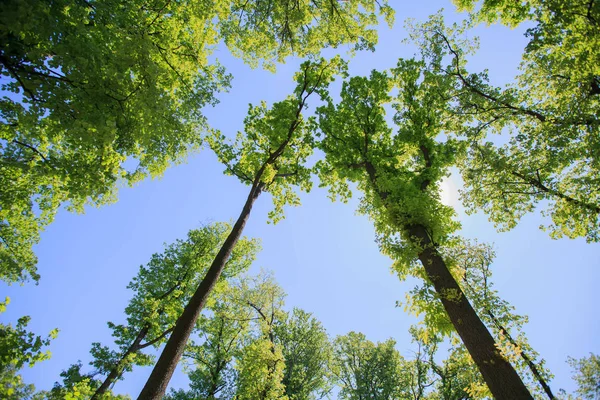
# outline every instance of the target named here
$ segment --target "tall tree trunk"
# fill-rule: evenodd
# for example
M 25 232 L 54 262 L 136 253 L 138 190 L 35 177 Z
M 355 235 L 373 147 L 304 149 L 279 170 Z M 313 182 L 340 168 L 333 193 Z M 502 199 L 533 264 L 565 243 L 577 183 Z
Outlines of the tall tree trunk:
M 514 368 L 501 354 L 497 348 L 494 339 L 473 308 L 449 270 L 436 245 L 432 241 L 425 226 L 417 224 L 407 226 L 399 226 L 399 228 L 406 229 L 411 237 L 422 249 L 418 255 L 427 275 L 440 299 L 448 316 L 482 375 L 494 398 L 498 400 L 534 400 Z M 377 178 L 377 170 L 371 162 L 365 160 L 364 167 L 377 195 L 387 208 L 389 193 L 379 189 Z M 429 150 L 424 144 L 419 147 L 423 154 L 426 170 L 432 167 L 432 162 Z M 420 185 L 421 191 L 425 192 L 430 184 L 430 180 L 426 179 Z
M 109 374 L 105 379 L 101 386 L 97 389 L 93 395 L 90 400 L 95 400 L 99 399 L 120 376 L 122 372 L 122 365 L 125 359 L 131 354 L 138 350 L 143 339 L 144 340 L 149 330 L 149 326 L 147 323 L 140 331 L 133 342 L 126 351 Z
M 428 277 L 432 283 L 450 319 L 482 375 L 494 398 L 498 400 L 510 400 L 533 399 L 531 395 L 514 368 L 502 355 L 496 347 L 494 339 L 473 308 L 447 267 L 445 262 L 430 238 L 425 227 L 420 224 L 407 227 L 410 235 L 423 249 L 418 255 Z
M 169 382 L 180 359 L 202 309 L 209 295 L 220 276 L 224 267 L 241 235 L 249 217 L 254 203 L 265 185 L 259 180 L 260 177 L 255 180 L 242 210 L 230 233 L 213 261 L 205 277 L 192 297 L 177 322 L 152 372 L 140 394 L 137 400 L 161 400 L 165 393 Z

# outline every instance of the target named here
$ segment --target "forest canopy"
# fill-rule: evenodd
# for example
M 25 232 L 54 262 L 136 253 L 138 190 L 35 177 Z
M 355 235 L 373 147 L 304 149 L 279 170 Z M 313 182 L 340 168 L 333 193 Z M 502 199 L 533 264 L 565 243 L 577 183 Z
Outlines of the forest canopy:
M 545 0 L 524 2 L 455 0 L 453 4 L 401 6 L 378 0 L 264 0 L 8 1 L 0 4 L 0 86 L 0 278 L 8 296 L 0 308 L 8 318 L 0 324 L 0 397 L 10 399 L 357 399 L 594 399 L 600 397 L 600 367 L 594 321 L 600 224 L 599 31 L 600 6 L 594 1 Z

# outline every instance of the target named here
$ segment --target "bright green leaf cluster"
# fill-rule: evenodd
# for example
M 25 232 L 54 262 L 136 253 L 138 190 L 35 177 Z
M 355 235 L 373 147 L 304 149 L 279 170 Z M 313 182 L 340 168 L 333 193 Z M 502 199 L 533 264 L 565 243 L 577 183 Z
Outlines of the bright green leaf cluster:
M 448 32 L 440 19 L 423 24 L 413 34 L 428 33 L 420 42 L 423 49 L 439 46 L 441 41 L 450 61 L 443 69 L 462 86 L 458 102 L 466 123 L 464 129 L 455 132 L 470 142 L 469 155 L 461 165 L 465 187 L 463 198 L 469 212 L 485 211 L 501 231 L 513 228 L 522 216 L 541 206 L 542 212 L 550 221 L 541 227 L 549 232 L 551 237 L 584 237 L 591 242 L 600 240 L 600 158 L 600 119 L 600 68 L 598 61 L 600 54 L 600 5 L 593 1 L 569 1 L 561 0 L 516 2 L 491 0 L 482 2 L 476 10 L 474 1 L 456 1 L 459 7 L 471 10 L 476 21 L 494 22 L 498 19 L 510 25 L 532 20 L 536 25 L 526 32 L 530 40 L 525 50 L 516 83 L 505 88 L 496 88 L 489 84 L 487 73 L 471 74 L 467 70 L 459 32 Z M 489 135 L 500 133 L 506 139 L 498 141 Z
M 23 383 L 21 376 L 16 373 L 25 365 L 32 366 L 39 362 L 49 359 L 51 355 L 49 351 L 42 351 L 42 348 L 48 346 L 51 340 L 56 338 L 58 333 L 57 329 L 51 331 L 48 337 L 44 338 L 37 336 L 33 333 L 25 330 L 31 318 L 27 316 L 19 318 L 16 326 L 0 324 L 0 396 L 4 399 L 16 399 L 24 398 L 33 394 L 34 389 L 33 385 L 28 385 Z M 5 312 L 6 308 L 10 301 L 7 297 L 4 302 L 0 302 L 0 313 Z
M 327 96 L 327 88 L 337 75 L 345 73 L 346 64 L 339 56 L 329 60 L 307 61 L 301 65 L 300 71 L 294 76 L 297 84 L 293 95 L 282 101 L 275 103 L 269 108 L 264 102 L 259 106 L 249 106 L 248 116 L 244 119 L 244 132 L 238 132 L 234 142 L 230 142 L 225 135 L 215 130 L 206 140 L 226 168 L 225 173 L 236 176 L 244 183 L 250 185 L 261 184 L 262 190 L 269 192 L 272 196 L 274 208 L 269 215 L 271 221 L 276 222 L 283 218 L 283 209 L 285 205 L 299 205 L 300 201 L 295 188 L 308 192 L 312 187 L 311 169 L 306 166 L 307 159 L 313 154 L 314 140 L 312 133 L 315 122 L 313 117 L 305 118 L 303 114 L 307 106 L 307 100 L 313 93 L 323 97 Z

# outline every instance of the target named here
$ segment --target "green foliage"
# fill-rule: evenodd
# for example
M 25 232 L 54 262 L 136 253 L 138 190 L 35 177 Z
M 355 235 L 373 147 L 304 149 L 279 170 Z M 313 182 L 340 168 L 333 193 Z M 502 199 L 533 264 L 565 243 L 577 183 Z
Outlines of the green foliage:
M 454 273 L 460 283 L 463 290 L 480 317 L 494 334 L 498 348 L 517 370 L 531 392 L 541 398 L 547 397 L 542 383 L 548 384 L 553 376 L 545 366 L 545 362 L 528 342 L 524 330 L 524 326 L 528 321 L 528 317 L 515 314 L 515 308 L 505 300 L 501 298 L 493 286 L 491 266 L 496 255 L 491 246 L 474 242 L 465 241 L 447 250 L 446 256 L 453 268 Z
M 23 399 L 31 397 L 35 390 L 33 386 L 23 383 L 22 378 L 17 372 L 26 365 L 30 367 L 41 361 L 49 359 L 51 355 L 49 351 L 42 352 L 42 348 L 49 345 L 51 340 L 56 338 L 58 333 L 57 329 L 52 330 L 48 337 L 44 338 L 37 336 L 33 333 L 26 330 L 30 317 L 27 316 L 19 318 L 17 322 L 16 326 L 0 324 L 0 396 L 4 399 Z M 0 313 L 5 312 L 6 308 L 10 301 L 7 297 L 4 302 L 0 303 Z
M 303 63 L 300 70 L 295 76 L 296 86 L 293 94 L 283 101 L 275 103 L 269 109 L 264 102 L 259 106 L 250 106 L 248 115 L 244 121 L 244 132 L 238 132 L 234 142 L 230 143 L 224 134 L 216 131 L 206 139 L 220 160 L 226 167 L 225 173 L 238 177 L 243 183 L 255 186 L 260 184 L 264 191 L 268 191 L 272 196 L 274 208 L 269 214 L 270 221 L 276 222 L 283 218 L 283 206 L 288 205 L 299 205 L 300 201 L 294 187 L 308 192 L 311 188 L 311 170 L 305 166 L 306 161 L 313 152 L 314 143 L 311 127 L 315 125 L 314 117 L 304 118 L 303 113 L 307 106 L 307 98 L 315 93 L 322 97 L 327 96 L 327 88 L 337 74 L 345 73 L 346 63 L 338 57 L 329 60 L 321 59 L 314 62 L 308 61 Z
M 208 65 L 207 58 L 218 39 L 210 28 L 211 16 L 202 1 L 170 2 L 166 6 L 159 1 L 103 2 L 79 2 L 59 1 L 49 4 L 33 1 L 3 1 L 0 11 L 2 28 L 1 73 L 6 79 L 1 87 L 7 95 L 0 102 L 1 128 L 1 166 L 0 179 L 5 189 L 0 197 L 1 217 L 2 257 L 10 266 L 2 268 L 2 278 L 8 281 L 23 280 L 30 274 L 35 278 L 35 259 L 30 248 L 39 238 L 39 230 L 52 220 L 59 206 L 66 203 L 73 210 L 82 211 L 85 204 L 103 204 L 115 200 L 117 184 L 121 179 L 133 183 L 148 175 L 159 176 L 170 163 L 180 162 L 188 151 L 198 148 L 201 142 L 198 132 L 207 126 L 200 111 L 203 106 L 216 103 L 215 93 L 229 86 L 229 78 L 218 64 Z
M 453 0 L 459 11 L 468 11 L 477 15 L 477 18 L 488 23 L 492 23 L 500 19 L 506 24 L 513 27 L 519 24 L 525 20 L 531 18 L 531 8 L 534 2 L 527 0 L 512 1 L 498 0 L 485 0 L 481 2 L 473 0 Z M 539 3 L 537 0 L 535 3 Z
M 245 347 L 242 355 L 236 364 L 239 374 L 238 387 L 236 399 L 245 400 L 273 400 L 277 399 L 286 400 L 285 389 L 281 382 L 284 367 L 283 358 L 280 347 L 274 345 L 267 340 L 255 340 Z
M 361 0 L 336 1 L 318 0 L 309 2 L 297 0 L 283 1 L 235 0 L 221 3 L 222 13 L 218 16 L 222 19 L 219 31 L 233 54 L 240 57 L 253 66 L 261 62 L 265 68 L 275 69 L 275 62 L 282 62 L 290 55 L 301 57 L 319 54 L 324 47 L 337 47 L 344 44 L 351 44 L 354 50 L 365 49 L 373 51 L 377 42 L 377 33 L 374 28 L 378 23 L 378 16 L 382 16 L 390 27 L 394 22 L 394 12 L 387 1 Z
M 373 71 L 369 77 L 354 77 L 343 83 L 340 103 L 334 104 L 330 99 L 327 105 L 318 109 L 319 121 L 319 134 L 324 136 L 319 146 L 325 153 L 325 159 L 317 163 L 317 171 L 322 185 L 328 185 L 333 196 L 348 197 L 347 181 L 355 182 L 365 195 L 360 211 L 372 217 L 384 251 L 398 259 L 398 273 L 403 276 L 413 269 L 405 267 L 414 265 L 418 251 L 406 229 L 416 224 L 426 226 L 436 243 L 443 244 L 459 226 L 453 219 L 454 211 L 440 202 L 440 180 L 448 174 L 447 169 L 461 153 L 461 144 L 454 140 L 437 141 L 439 134 L 454 126 L 448 99 L 453 95 L 452 81 L 440 74 L 430 73 L 422 60 L 401 60 L 389 73 Z M 390 108 L 394 110 L 393 121 L 397 127 L 396 133 L 389 127 L 387 113 Z
M 236 399 L 243 400 L 287 400 L 283 383 L 285 362 L 281 346 L 275 339 L 274 327 L 277 320 L 281 319 L 284 315 L 283 308 L 285 293 L 275 282 L 272 276 L 262 274 L 257 277 L 241 281 L 235 288 L 233 297 L 253 310 L 256 316 L 253 335 L 249 336 L 241 349 L 240 356 L 236 359 L 235 368 L 238 372 Z
M 171 400 L 203 398 L 210 399 L 274 399 L 307 400 L 322 398 L 330 388 L 327 376 L 331 352 L 329 338 L 320 323 L 308 313 L 296 308 L 287 314 L 282 308 L 285 294 L 269 274 L 261 273 L 257 276 L 244 276 L 230 281 L 215 295 L 213 303 L 205 311 L 198 323 L 198 339 L 188 344 L 183 356 L 194 364 L 187 367 L 190 384 L 190 390 L 171 391 L 167 398 Z
M 527 31 L 530 40 L 526 48 L 517 81 L 505 88 L 497 88 L 489 84 L 487 73 L 468 73 L 461 43 L 457 42 L 460 32 L 449 32 L 440 20 L 421 25 L 418 33 L 427 32 L 422 48 L 434 47 L 443 49 L 451 61 L 444 68 L 446 75 L 456 78 L 462 88 L 459 95 L 460 111 L 467 124 L 464 129 L 456 132 L 470 142 L 470 153 L 461 166 L 465 187 L 463 199 L 469 213 L 484 210 L 501 231 L 513 228 L 521 217 L 541 205 L 542 214 L 551 220 L 543 226 L 553 238 L 568 237 L 584 237 L 589 241 L 598 241 L 600 229 L 599 154 L 600 69 L 598 65 L 600 36 L 600 5 L 593 1 L 575 1 L 554 0 L 521 2 L 503 1 L 484 1 L 481 7 L 474 11 L 475 19 L 490 22 L 499 18 L 511 26 L 530 19 L 536 26 Z M 473 9 L 474 1 L 456 1 L 460 6 Z M 493 145 L 491 134 L 502 134 L 504 139 Z
M 115 351 L 94 342 L 91 353 L 94 357 L 92 364 L 100 373 L 107 374 L 118 364 L 121 370 L 130 371 L 133 365 L 152 365 L 153 358 L 138 351 L 128 352 L 127 350 L 143 330 L 145 343 L 137 343 L 143 348 L 147 342 L 158 348 L 166 339 L 166 335 L 174 325 L 199 283 L 203 279 L 215 256 L 231 229 L 228 224 L 216 223 L 189 232 L 187 240 L 179 240 L 165 248 L 163 253 L 153 255 L 149 263 L 141 268 L 128 287 L 134 291 L 134 296 L 125 310 L 127 317 L 127 325 L 108 324 L 112 331 L 119 349 Z M 241 239 L 235 249 L 225 268 L 223 279 L 234 276 L 248 268 L 253 260 L 259 247 L 256 240 Z
M 493 334 L 497 345 L 503 355 L 515 367 L 533 395 L 543 399 L 547 396 L 540 382 L 548 383 L 554 377 L 546 367 L 544 361 L 528 342 L 523 328 L 529 319 L 516 313 L 514 307 L 500 297 L 493 284 L 491 266 L 496 254 L 490 245 L 455 238 L 452 246 L 447 246 L 443 249 L 446 262 L 459 285 L 480 318 Z M 426 281 L 406 293 L 405 310 L 417 316 L 423 316 L 421 334 L 425 342 L 431 337 L 446 337 L 455 338 L 455 331 L 444 309 L 439 301 L 439 297 L 430 283 Z
M 30 320 L 30 316 L 20 317 L 15 327 L 8 325 L 0 325 L 0 367 L 5 368 L 12 364 L 18 370 L 26 364 L 32 366 L 36 363 L 50 358 L 50 353 L 41 351 L 42 347 L 49 345 L 51 340 L 56 338 L 58 333 L 57 329 L 52 330 L 48 337 L 43 339 L 39 336 L 35 336 L 32 332 L 28 332 L 26 328 Z M 0 312 L 4 312 L 11 299 L 6 298 L 4 303 L 0 303 Z
M 34 0 L 9 0 L 0 4 L 0 73 L 4 79 L 1 88 L 6 95 L 0 101 L 0 184 L 3 188 L 0 199 L 0 278 L 9 282 L 38 279 L 32 245 L 38 242 L 40 230 L 52 220 L 61 204 L 82 212 L 86 204 L 98 205 L 114 201 L 120 180 L 132 184 L 147 176 L 160 176 L 170 164 L 181 162 L 188 152 L 199 148 L 202 132 L 208 128 L 201 108 L 217 103 L 216 94 L 229 87 L 230 77 L 218 63 L 208 61 L 220 41 L 224 41 L 233 53 L 252 65 L 262 62 L 268 69 L 292 54 L 302 56 L 318 54 L 323 47 L 353 43 L 356 48 L 373 49 L 378 37 L 374 28 L 381 14 L 391 25 L 394 11 L 384 2 L 370 0 L 294 2 L 222 0 L 213 3 L 205 0 L 167 1 L 55 1 L 48 4 Z
M 364 334 L 352 332 L 336 338 L 332 343 L 321 325 L 311 314 L 296 308 L 287 314 L 283 309 L 284 293 L 270 275 L 262 273 L 255 277 L 245 276 L 228 281 L 214 297 L 210 307 L 205 310 L 197 326 L 198 339 L 188 344 L 184 357 L 193 364 L 185 367 L 191 382 L 189 390 L 172 390 L 166 400 L 215 399 L 296 399 L 315 400 L 329 395 L 336 385 L 341 399 L 369 399 L 476 400 L 489 398 L 490 394 L 477 368 L 456 336 L 451 336 L 446 360 L 440 361 L 442 338 L 436 330 L 411 327 L 410 331 L 418 348 L 411 359 L 406 359 L 400 355 L 392 339 L 376 344 L 366 339 Z
M 197 323 L 201 344 L 196 344 L 194 340 L 189 342 L 183 357 L 194 362 L 194 368 L 188 373 L 190 381 L 190 390 L 185 393 L 191 398 L 222 399 L 231 399 L 235 394 L 238 374 L 233 365 L 234 358 L 240 356 L 240 349 L 250 333 L 250 327 L 254 312 L 248 305 L 241 302 L 235 297 L 237 280 L 223 285 L 222 289 L 215 293 L 212 304 L 206 310 Z M 176 393 L 170 394 L 177 400 Z M 179 396 L 183 395 L 184 391 L 180 391 Z
M 178 240 L 174 243 L 166 246 L 165 251 L 153 255 L 146 266 L 142 266 L 128 287 L 135 292 L 125 311 L 127 318 L 127 324 L 107 323 L 115 339 L 116 349 L 96 343 L 92 344 L 91 353 L 93 357 L 91 364 L 98 374 L 105 375 L 110 383 L 122 378 L 122 373 L 131 371 L 134 366 L 143 366 L 152 365 L 154 357 L 141 351 L 149 346 L 158 347 L 165 342 L 177 320 L 205 274 L 229 233 L 231 226 L 225 223 L 214 223 L 189 232 L 186 240 Z M 257 240 L 242 238 L 238 243 L 227 263 L 221 280 L 218 284 L 215 293 L 219 293 L 225 281 L 247 270 L 254 259 L 260 247 Z M 69 384 L 76 383 L 65 379 L 65 389 L 70 390 Z M 100 383 L 91 381 L 90 385 L 96 390 Z
M 146 266 L 141 266 L 137 275 L 128 286 L 135 294 L 125 311 L 128 316 L 128 325 L 133 326 L 141 326 L 151 320 L 149 336 L 156 336 L 162 333 L 166 327 L 172 326 L 193 294 L 231 230 L 231 226 L 226 223 L 213 223 L 189 232 L 186 240 L 178 240 L 174 243 L 166 246 L 162 253 L 154 254 Z M 243 237 L 236 245 L 224 269 L 222 276 L 223 281 L 234 277 L 248 269 L 260 250 L 259 240 Z
M 460 342 L 456 336 L 451 337 L 448 343 L 433 329 L 412 326 L 409 330 L 414 341 L 417 345 L 417 350 L 414 357 L 409 363 L 408 373 L 411 374 L 412 392 L 416 394 L 414 398 L 422 398 L 430 400 L 470 400 L 491 398 L 491 395 L 481 375 L 466 349 Z M 447 356 L 443 361 L 439 362 L 440 354 L 440 348 L 444 345 L 448 345 Z
M 400 372 L 403 365 L 403 359 L 395 348 L 395 342 L 391 339 L 384 342 L 375 344 L 367 340 L 363 333 L 350 332 L 346 335 L 337 337 L 334 342 L 332 373 L 341 390 L 339 395 L 340 399 L 355 400 L 363 399 L 382 400 L 389 400 L 397 398 L 404 383 L 400 379 Z
M 94 379 L 95 374 L 81 374 L 82 363 L 78 363 L 71 365 L 68 369 L 61 372 L 62 384 L 56 382 L 50 391 L 39 392 L 34 400 L 42 399 L 47 400 L 86 400 L 91 398 L 101 384 L 100 380 Z M 97 397 L 100 400 L 130 400 L 130 397 L 126 395 L 114 395 L 109 389 L 105 393 Z
M 17 400 L 32 399 L 34 395 L 35 391 L 34 385 L 24 383 L 21 375 L 18 374 L 18 370 L 13 363 L 6 366 L 4 366 L 0 372 L 0 394 L 4 400 Z
M 440 346 L 443 342 L 440 336 L 431 331 L 413 326 L 409 329 L 417 348 L 412 359 L 403 358 L 395 348 L 395 342 L 390 339 L 382 343 L 375 344 L 366 339 L 363 334 L 352 332 L 346 335 L 337 337 L 334 342 L 334 358 L 332 364 L 332 373 L 341 390 L 339 399 L 382 399 L 389 400 L 404 399 L 427 400 L 480 400 L 490 398 L 490 394 L 476 366 L 463 346 L 453 337 L 447 352 L 447 358 L 440 362 Z
M 590 356 L 579 359 L 576 359 L 569 357 L 568 362 L 575 372 L 573 378 L 577 383 L 578 386 L 577 393 L 585 399 L 589 399 L 591 400 L 600 398 L 600 357 L 594 354 L 590 353 Z
M 285 388 L 285 394 L 289 400 L 315 400 L 323 397 L 330 389 L 328 381 L 328 367 L 332 354 L 329 339 L 325 330 L 319 321 L 309 313 L 295 307 L 291 312 L 275 324 L 274 329 L 275 341 L 281 345 L 285 366 L 282 382 Z
M 480 374 L 465 348 L 454 341 L 450 347 L 447 358 L 439 364 L 439 347 L 442 342 L 440 337 L 426 330 L 411 327 L 410 331 L 417 348 L 412 359 L 405 359 L 395 348 L 395 342 L 390 339 L 382 343 L 375 344 L 367 340 L 363 334 L 353 332 L 336 338 L 334 344 L 334 359 L 332 365 L 334 378 L 341 387 L 340 399 L 383 399 L 388 400 L 405 399 L 428 400 L 471 400 L 489 398 L 489 392 L 482 379 Z

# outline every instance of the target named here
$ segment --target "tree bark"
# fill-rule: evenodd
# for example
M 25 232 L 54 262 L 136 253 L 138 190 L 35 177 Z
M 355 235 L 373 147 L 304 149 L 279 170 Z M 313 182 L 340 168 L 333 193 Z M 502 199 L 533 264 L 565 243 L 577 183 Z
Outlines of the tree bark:
M 213 261 L 210 268 L 178 320 L 152 372 L 140 394 L 137 400 L 161 400 L 165 394 L 168 384 L 181 357 L 202 309 L 209 295 L 219 278 L 225 265 L 242 233 L 250 214 L 254 203 L 265 185 L 257 179 L 253 184 L 243 208 L 233 228 Z
M 418 255 L 428 277 L 438 294 L 446 312 L 482 375 L 494 398 L 498 400 L 510 400 L 533 399 L 531 395 L 514 368 L 502 355 L 496 347 L 494 339 L 473 308 L 447 267 L 445 262 L 430 238 L 425 227 L 421 225 L 414 225 L 407 228 L 410 235 L 422 248 Z

